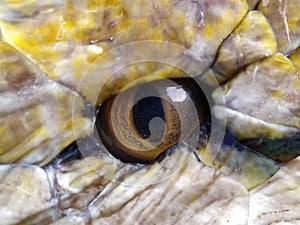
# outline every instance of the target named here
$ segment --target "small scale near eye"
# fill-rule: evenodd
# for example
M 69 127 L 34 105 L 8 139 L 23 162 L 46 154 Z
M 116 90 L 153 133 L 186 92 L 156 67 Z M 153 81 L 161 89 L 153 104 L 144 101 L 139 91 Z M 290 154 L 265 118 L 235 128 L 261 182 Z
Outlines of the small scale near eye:
M 96 123 L 96 128 L 102 142 L 113 156 L 124 162 L 135 163 L 150 163 L 156 160 L 159 155 L 179 142 L 188 138 L 201 123 L 206 122 L 210 119 L 210 114 L 209 105 L 205 95 L 197 83 L 192 78 L 181 78 L 169 80 L 163 79 L 134 86 L 105 101 L 100 107 L 97 114 Z

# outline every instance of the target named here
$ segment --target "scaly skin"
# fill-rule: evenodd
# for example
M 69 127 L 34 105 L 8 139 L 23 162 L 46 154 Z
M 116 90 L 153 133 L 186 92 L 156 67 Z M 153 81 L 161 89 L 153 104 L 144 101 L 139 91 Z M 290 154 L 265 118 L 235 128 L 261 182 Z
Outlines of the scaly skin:
M 300 160 L 299 156 L 300 112 L 300 53 L 300 5 L 298 0 L 205 0 L 187 1 L 158 0 L 146 1 L 122 0 L 118 1 L 92 0 L 48 0 L 44 1 L 29 0 L 25 1 L 3 1 L 0 5 L 0 27 L 1 31 L 0 54 L 0 178 L 0 224 L 185 224 L 298 224 L 300 207 Z M 200 80 L 217 89 L 212 94 L 215 104 L 212 109 L 213 115 L 222 121 L 227 120 L 227 125 L 234 138 L 227 138 L 224 142 L 220 153 L 216 155 L 212 145 L 204 151 L 199 145 L 196 150 L 184 143 L 179 143 L 178 149 L 162 160 L 151 165 L 127 164 L 120 162 L 105 151 L 97 155 L 87 155 L 84 159 L 62 160 L 60 153 L 75 140 L 73 133 L 95 145 L 85 145 L 87 152 L 100 152 L 92 137 L 94 120 L 89 115 L 90 104 L 100 104 L 106 99 L 120 91 L 138 78 L 144 78 L 143 82 L 161 78 L 174 78 L 187 76 L 181 69 L 155 62 L 132 65 L 117 71 L 118 66 L 135 54 L 144 57 L 152 54 L 151 50 L 145 52 L 143 48 L 122 49 L 122 45 L 133 42 L 146 40 L 172 42 L 183 48 L 161 49 L 160 57 L 176 61 Z M 78 86 L 79 82 L 86 74 L 88 67 L 100 61 L 104 70 L 94 74 Z M 115 72 L 104 88 L 102 95 L 95 100 L 95 92 L 100 81 L 108 79 L 111 71 Z M 242 142 L 267 156 L 262 156 L 237 142 Z M 120 55 L 106 54 L 118 46 Z M 195 151 L 203 162 L 199 162 L 191 151 Z M 220 82 L 221 88 L 216 88 L 215 78 Z M 282 162 L 278 171 L 278 164 L 269 158 Z

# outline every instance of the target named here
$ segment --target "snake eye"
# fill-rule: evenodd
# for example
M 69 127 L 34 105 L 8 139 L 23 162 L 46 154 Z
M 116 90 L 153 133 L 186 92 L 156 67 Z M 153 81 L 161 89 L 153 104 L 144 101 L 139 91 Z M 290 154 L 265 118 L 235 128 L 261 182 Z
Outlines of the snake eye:
M 192 79 L 184 78 L 180 79 L 166 80 L 157 80 L 131 87 L 117 95 L 110 98 L 101 105 L 98 111 L 96 121 L 96 128 L 102 142 L 113 156 L 124 162 L 137 163 L 150 163 L 156 160 L 159 155 L 179 142 L 188 138 L 192 133 L 200 124 L 209 120 L 210 114 L 209 105 L 204 93 L 196 82 Z

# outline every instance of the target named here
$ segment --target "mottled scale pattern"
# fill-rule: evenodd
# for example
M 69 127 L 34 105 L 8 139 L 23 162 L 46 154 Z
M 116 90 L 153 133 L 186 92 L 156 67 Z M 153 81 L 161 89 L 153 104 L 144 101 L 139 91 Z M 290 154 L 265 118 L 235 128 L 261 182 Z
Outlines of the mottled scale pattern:
M 273 31 L 270 25 L 267 20 L 261 12 L 255 11 L 249 11 L 243 20 L 221 45 L 218 54 L 216 61 L 213 67 L 214 72 L 221 76 L 220 82 L 223 82 L 229 79 L 236 74 L 242 68 L 246 65 L 259 60 L 265 57 L 276 53 L 277 47 L 275 36 Z
M 0 133 L 1 137 L 0 146 L 0 163 L 26 163 L 44 165 L 51 161 L 62 149 L 74 141 L 72 126 L 73 122 L 77 121 L 80 128 L 80 136 L 85 137 L 91 133 L 91 121 L 81 113 L 86 106 L 82 98 L 77 94 L 68 88 L 52 80 L 29 61 L 15 49 L 5 42 L 0 42 L 0 90 L 1 88 L 0 97 L 1 104 L 0 113 Z M 74 112 L 72 122 L 72 106 L 74 101 L 78 107 Z
M 1 181 L 0 185 L 1 189 L 0 198 L 1 205 L 0 210 L 1 219 L 0 224 L 17 224 L 21 221 L 25 222 L 22 224 L 30 224 L 40 221 L 44 221 L 45 224 L 51 222 L 51 219 L 44 219 L 47 218 L 55 218 L 57 212 L 52 208 L 56 205 L 51 188 L 51 185 L 46 172 L 41 168 L 37 166 L 27 165 L 0 165 L 0 172 Z M 37 219 L 39 220 L 35 222 L 35 218 L 30 219 L 29 217 L 40 212 L 41 211 L 45 211 L 45 215 Z
M 230 224 L 235 225 L 300 224 L 300 173 L 300 4 L 299 0 L 115 0 L 1 0 L 0 8 L 0 225 L 44 225 L 161 224 Z M 91 115 L 94 104 L 101 104 L 109 97 L 120 92 L 128 84 L 140 78 L 145 82 L 161 78 L 175 78 L 188 76 L 180 68 L 185 69 L 196 79 L 213 89 L 209 96 L 213 99 L 212 114 L 220 124 L 226 126 L 225 138 L 220 149 L 215 148 L 216 143 L 210 143 L 205 132 L 195 149 L 188 143 L 179 143 L 175 152 L 170 151 L 162 160 L 149 165 L 123 163 L 109 154 L 100 141 L 93 136 L 95 118 Z M 150 61 L 140 64 L 123 65 L 133 59 L 148 58 L 175 63 L 167 64 Z M 113 71 L 113 76 L 105 85 L 100 97 L 96 92 L 99 82 L 108 78 Z M 160 55 L 156 55 L 161 42 L 168 42 L 181 47 L 160 48 Z M 84 149 L 80 158 L 78 148 Z M 119 50 L 108 55 L 115 47 Z M 83 79 L 88 72 L 90 79 Z M 150 39 L 152 46 L 145 45 Z M 176 68 L 170 64 L 182 66 Z

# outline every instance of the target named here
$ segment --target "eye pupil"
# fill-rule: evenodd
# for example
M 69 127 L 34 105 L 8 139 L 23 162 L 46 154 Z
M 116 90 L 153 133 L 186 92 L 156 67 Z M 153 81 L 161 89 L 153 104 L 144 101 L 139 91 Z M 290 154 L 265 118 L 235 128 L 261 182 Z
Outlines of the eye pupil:
M 160 124 L 157 124 L 157 120 L 153 120 L 156 118 L 159 118 L 164 121 L 165 121 L 165 117 L 163 105 L 161 99 L 158 97 L 147 97 L 138 101 L 133 107 L 132 115 L 135 128 L 140 136 L 144 139 L 146 139 L 150 137 L 151 136 L 151 132 L 149 128 L 150 127 L 152 121 L 152 125 L 156 125 L 151 127 L 156 130 L 152 133 L 160 134 L 164 134 L 165 132 L 165 126 L 156 126 Z
M 204 94 L 199 86 L 191 79 L 178 79 L 174 80 L 157 80 L 131 87 L 108 99 L 100 106 L 95 123 L 98 134 L 102 143 L 113 156 L 123 162 L 134 163 L 150 163 L 156 160 L 162 153 L 178 143 L 182 140 L 187 140 L 200 124 L 208 119 L 210 114 L 208 104 Z

